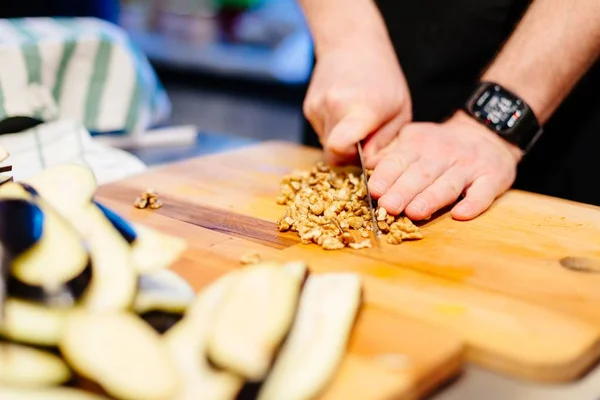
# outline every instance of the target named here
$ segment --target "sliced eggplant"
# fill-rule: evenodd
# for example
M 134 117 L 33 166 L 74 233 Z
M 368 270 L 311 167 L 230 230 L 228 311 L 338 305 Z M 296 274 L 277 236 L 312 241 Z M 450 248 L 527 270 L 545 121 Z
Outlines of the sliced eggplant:
M 294 261 L 283 264 L 283 269 L 290 273 L 298 282 L 302 287 L 305 282 L 309 273 L 309 269 L 306 262 L 300 261 Z
M 133 244 L 137 238 L 137 234 L 131 225 L 115 212 L 99 203 L 100 202 L 95 201 L 94 204 L 102 211 L 105 216 L 119 232 L 123 237 L 129 244 Z
M 71 305 L 82 295 L 91 279 L 91 265 L 89 255 L 80 236 L 68 222 L 42 199 L 32 195 L 19 184 L 10 183 L 0 187 L 0 238 L 7 251 L 11 265 L 8 279 L 7 290 L 10 296 L 60 305 L 64 304 Z
M 134 314 L 126 312 L 82 312 L 73 312 L 68 319 L 63 335 L 59 344 L 59 349 L 69 364 L 80 375 L 97 383 L 110 395 L 123 400 L 168 400 L 176 398 L 180 390 L 180 381 L 173 361 L 165 344 L 155 331 Z
M 95 203 L 113 225 L 120 233 L 123 237 L 132 247 L 134 264 L 139 273 L 150 272 L 169 267 L 175 261 L 179 258 L 187 246 L 185 241 L 175 237 L 162 234 L 152 229 L 136 224 L 130 223 L 115 212 L 107 207 L 95 201 Z
M 140 275 L 138 279 L 138 291 L 134 303 L 133 310 L 145 320 L 156 330 L 160 333 L 164 333 L 182 319 L 189 305 L 196 299 L 196 294 L 191 286 L 182 278 L 176 273 L 170 270 L 158 270 L 153 272 Z
M 39 197 L 45 201 L 74 225 L 89 247 L 89 251 L 92 261 L 92 278 L 82 298 L 84 305 L 99 310 L 117 310 L 129 308 L 133 301 L 137 285 L 137 278 L 129 245 L 103 213 L 91 200 L 86 203 L 81 199 L 86 196 L 77 193 L 79 187 L 71 185 L 68 181 L 55 179 L 56 187 L 43 184 L 39 186 L 33 186 Z M 89 190 L 85 187 L 81 190 Z
M 315 398 L 327 385 L 333 376 L 343 357 L 360 306 L 362 293 L 359 275 L 346 273 L 333 273 L 309 276 L 302 293 L 298 311 L 291 330 L 267 378 L 260 389 L 258 400 L 307 400 Z
M 12 298 L 7 298 L 5 302 L 4 316 L 4 320 L 0 327 L 0 336 L 13 341 L 35 345 L 51 347 L 57 345 L 63 332 L 65 322 L 70 310 L 63 308 L 52 308 L 40 304 Z
M 244 384 L 244 379 L 229 371 L 216 369 L 209 363 L 206 353 L 206 348 L 209 331 L 214 319 L 217 308 L 228 288 L 236 277 L 238 270 L 223 276 L 200 292 L 197 298 L 188 310 L 183 319 L 163 336 L 165 342 L 176 365 L 177 371 L 183 382 L 182 392 L 174 400 L 195 400 L 199 399 L 222 400 L 233 400 Z
M 282 268 L 271 263 L 254 264 L 241 270 L 238 277 L 234 280 L 220 305 L 208 339 L 208 354 L 210 361 L 220 368 L 231 370 L 251 382 L 263 381 L 271 365 L 276 352 L 291 326 L 297 306 L 301 282 L 291 273 Z
M 77 389 L 65 387 L 47 388 L 30 388 L 8 387 L 0 387 L 0 399 L 5 400 L 110 400 L 106 397 L 100 396 L 92 393 Z
M 174 236 L 163 234 L 153 229 L 137 224 L 133 224 L 138 236 L 132 246 L 134 265 L 139 273 L 150 272 L 169 267 L 178 259 L 179 259 L 187 247 L 187 242 L 180 238 Z
M 60 197 L 67 202 L 64 206 L 67 207 L 71 206 L 80 207 L 84 205 L 89 204 L 92 200 L 97 188 L 97 182 L 94 173 L 89 169 L 81 165 L 73 164 L 62 164 L 45 169 L 40 173 L 33 176 L 22 181 L 26 186 L 38 192 L 44 197 L 53 198 Z
M 0 342 L 0 385 L 6 385 L 28 387 L 36 387 L 57 386 L 66 382 L 71 379 L 72 375 L 71 371 L 65 362 L 58 356 L 49 352 L 31 347 L 13 343 Z

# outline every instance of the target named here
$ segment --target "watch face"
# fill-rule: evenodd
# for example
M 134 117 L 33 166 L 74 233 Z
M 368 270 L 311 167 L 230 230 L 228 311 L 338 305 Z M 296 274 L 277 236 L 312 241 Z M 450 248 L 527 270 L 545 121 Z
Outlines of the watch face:
M 492 86 L 482 93 L 482 94 L 476 101 L 473 107 L 474 114 L 487 125 L 501 133 L 512 128 L 519 120 L 523 115 L 526 107 L 523 102 L 498 86 Z

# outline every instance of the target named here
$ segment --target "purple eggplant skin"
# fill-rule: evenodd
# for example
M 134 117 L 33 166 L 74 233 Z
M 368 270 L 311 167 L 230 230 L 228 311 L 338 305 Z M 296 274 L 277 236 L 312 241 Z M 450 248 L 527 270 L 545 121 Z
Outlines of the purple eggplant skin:
M 9 258 L 13 258 L 18 256 L 36 244 L 41 238 L 43 233 L 44 215 L 41 209 L 35 203 L 20 199 L 4 199 L 0 201 L 0 241 L 4 247 Z
M 137 238 L 137 234 L 134 228 L 123 218 L 112 210 L 96 201 L 93 203 L 102 211 L 105 216 L 111 223 L 115 229 L 119 231 L 123 238 L 130 244 L 134 243 Z
M 154 330 L 160 334 L 164 334 L 176 324 L 184 317 L 183 313 L 178 313 L 155 310 L 143 313 L 139 316 L 150 325 Z
M 11 297 L 34 302 L 52 304 L 61 304 L 67 299 L 72 300 L 65 306 L 72 306 L 76 301 L 82 297 L 91 281 L 93 276 L 93 271 L 91 259 L 89 259 L 88 264 L 81 273 L 63 284 L 61 288 L 55 293 L 50 293 L 41 286 L 31 285 L 21 281 L 13 276 L 9 274 L 7 278 L 7 294 Z
M 11 274 L 10 268 L 13 260 L 35 245 L 42 237 L 44 230 L 44 213 L 36 203 L 22 199 L 2 199 L 0 203 L 0 241 L 5 251 L 2 263 L 3 272 L 2 277 L 6 296 L 37 302 L 48 303 L 56 296 L 62 298 L 70 298 L 74 301 L 80 298 L 84 293 L 92 278 L 91 257 L 81 273 L 69 281 L 65 283 L 62 289 L 53 294 L 49 293 L 41 286 L 31 285 L 21 281 Z M 35 189 L 24 185 L 31 194 L 28 188 Z

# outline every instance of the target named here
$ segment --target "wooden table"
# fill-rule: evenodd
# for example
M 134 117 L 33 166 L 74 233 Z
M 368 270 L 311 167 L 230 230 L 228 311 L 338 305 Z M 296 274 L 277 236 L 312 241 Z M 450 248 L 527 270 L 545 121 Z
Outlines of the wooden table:
M 295 234 L 278 232 L 275 224 L 286 208 L 275 203 L 281 177 L 295 168 L 310 168 L 322 155 L 316 150 L 286 143 L 270 142 L 235 151 L 178 162 L 100 188 L 97 198 L 127 218 L 187 239 L 190 248 L 173 268 L 199 289 L 227 271 L 240 267 L 239 257 L 250 250 L 258 250 L 263 258 L 278 260 L 304 259 L 314 272 L 353 271 L 362 274 L 365 290 L 365 305 L 352 338 L 348 353 L 334 381 L 323 397 L 332 399 L 357 398 L 363 399 L 420 398 L 460 372 L 462 362 L 469 361 L 501 375 L 538 382 L 569 382 L 583 375 L 600 356 L 600 274 L 577 272 L 563 267 L 565 257 L 572 257 L 592 263 L 600 259 L 600 208 L 517 191 L 508 192 L 483 216 L 471 222 L 456 222 L 445 213 L 422 226 L 425 239 L 393 246 L 383 242 L 381 249 L 326 251 L 314 246 L 302 245 Z M 158 211 L 138 210 L 132 207 L 134 198 L 147 188 L 155 188 L 166 205 Z

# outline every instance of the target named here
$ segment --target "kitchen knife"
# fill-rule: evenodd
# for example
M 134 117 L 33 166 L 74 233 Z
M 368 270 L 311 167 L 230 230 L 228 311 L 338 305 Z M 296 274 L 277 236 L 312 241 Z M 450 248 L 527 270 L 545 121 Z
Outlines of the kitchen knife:
M 362 145 L 359 141 L 357 144 L 358 151 L 362 172 L 364 182 L 366 189 L 368 205 L 371 215 L 371 219 L 373 232 L 375 236 L 375 241 L 377 246 L 380 246 L 379 236 L 381 232 L 378 226 L 375 210 L 373 206 L 373 202 L 370 191 L 368 185 L 368 179 L 366 170 L 364 160 Z

